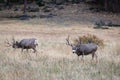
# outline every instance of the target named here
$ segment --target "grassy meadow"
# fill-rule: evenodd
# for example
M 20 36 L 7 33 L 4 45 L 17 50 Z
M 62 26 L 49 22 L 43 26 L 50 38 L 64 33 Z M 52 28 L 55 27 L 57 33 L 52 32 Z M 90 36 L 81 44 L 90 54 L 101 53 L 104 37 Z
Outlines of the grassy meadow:
M 120 80 L 120 32 L 120 28 L 111 28 L 107 30 L 97 29 L 93 29 L 94 26 L 90 24 L 79 24 L 73 23 L 71 26 L 66 23 L 62 23 L 58 24 L 59 23 L 53 23 L 49 22 L 45 23 L 44 20 L 39 21 L 39 19 L 33 20 L 34 19 L 27 21 L 7 20 L 0 21 L 0 80 Z M 88 34 L 91 34 L 95 35 L 104 41 L 105 47 L 103 48 L 98 48 L 97 52 L 96 53 L 98 57 L 98 63 L 94 62 L 96 61 L 91 61 L 91 55 L 85 56 L 84 58 L 84 62 L 81 61 L 81 57 L 79 57 L 79 61 L 77 55 L 73 54 L 70 46 L 66 45 L 66 39 L 69 34 L 71 42 L 73 42 L 73 39 L 78 37 L 79 36 Z M 12 41 L 12 37 L 14 36 L 16 40 L 20 41 L 21 39 L 26 38 L 34 37 L 38 39 L 39 45 L 37 48 L 37 54 L 32 52 L 32 50 L 29 50 L 29 52 L 23 51 L 25 52 L 21 53 L 21 49 L 17 49 L 15 50 L 11 47 L 7 47 L 5 42 L 7 38 L 11 43 Z

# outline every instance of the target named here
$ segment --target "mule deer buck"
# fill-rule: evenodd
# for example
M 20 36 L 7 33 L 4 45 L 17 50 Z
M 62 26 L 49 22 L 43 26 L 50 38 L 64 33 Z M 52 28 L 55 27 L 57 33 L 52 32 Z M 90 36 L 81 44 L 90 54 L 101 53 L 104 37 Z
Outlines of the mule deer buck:
M 88 55 L 91 54 L 92 56 L 92 60 L 93 60 L 95 55 L 96 59 L 96 63 L 97 61 L 97 55 L 95 53 L 97 50 L 97 45 L 94 43 L 88 43 L 84 44 L 80 42 L 79 44 L 74 45 L 69 42 L 69 35 L 67 39 L 66 38 L 67 44 L 68 45 L 72 47 L 72 52 L 76 54 L 77 54 L 79 60 L 79 56 L 83 55 L 82 56 L 82 61 L 84 56 L 84 55 Z
M 11 46 L 16 49 L 17 48 L 21 48 L 22 53 L 24 49 L 26 49 L 28 53 L 28 49 L 33 49 L 35 54 L 36 50 L 37 52 L 36 47 L 37 45 L 38 47 L 38 44 L 37 39 L 33 38 L 23 39 L 20 41 L 15 41 L 14 37 L 13 40 L 13 42 L 11 44 L 7 39 L 6 42 L 8 45 L 9 46 Z

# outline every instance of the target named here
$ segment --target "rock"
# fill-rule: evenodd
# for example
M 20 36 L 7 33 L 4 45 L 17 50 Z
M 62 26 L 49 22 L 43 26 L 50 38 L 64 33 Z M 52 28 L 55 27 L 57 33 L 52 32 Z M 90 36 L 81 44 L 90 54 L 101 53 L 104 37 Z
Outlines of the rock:
M 109 27 L 107 26 L 95 26 L 94 29 L 109 29 Z
M 53 7 L 49 5 L 46 6 L 42 8 L 44 9 L 42 9 L 44 13 L 45 12 L 51 12 L 53 9 Z
M 52 3 L 54 1 L 52 0 L 43 0 L 44 3 Z
M 41 15 L 38 17 L 43 18 L 53 18 L 54 16 L 58 16 L 57 15 L 50 13 L 48 14 Z
M 106 21 L 104 22 L 105 26 L 111 26 L 112 25 L 112 21 Z
M 107 20 L 105 21 L 106 20 L 101 20 L 96 22 L 95 23 L 96 26 L 93 28 L 98 29 L 109 29 L 109 27 L 107 27 L 112 25 L 112 22 Z
M 108 20 L 102 20 L 95 22 L 95 25 L 100 26 L 111 26 L 112 25 L 112 21 Z
M 22 20 L 28 20 L 32 17 L 31 16 L 24 14 L 26 15 L 23 15 L 19 16 L 19 19 Z
M 55 0 L 55 4 L 59 5 L 65 2 L 64 0 Z
M 19 8 L 15 7 L 14 10 L 15 11 L 19 11 Z
M 59 10 L 64 9 L 64 6 L 60 5 L 55 7 Z
M 99 20 L 101 21 L 96 21 L 95 24 L 97 26 L 104 26 L 105 24 L 103 20 Z

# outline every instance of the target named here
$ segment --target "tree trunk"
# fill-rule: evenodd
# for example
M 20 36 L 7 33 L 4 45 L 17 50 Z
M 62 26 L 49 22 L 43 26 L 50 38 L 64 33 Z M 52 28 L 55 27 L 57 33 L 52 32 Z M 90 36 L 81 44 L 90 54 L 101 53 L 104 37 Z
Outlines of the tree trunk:
M 10 0 L 4 0 L 4 1 L 7 7 L 8 5 L 9 7 L 10 1 Z
M 104 5 L 105 11 L 108 11 L 108 6 L 109 8 L 108 3 L 110 1 L 106 0 L 104 1 Z
M 27 0 L 24 0 L 24 12 L 22 13 L 26 14 L 26 10 L 27 4 Z

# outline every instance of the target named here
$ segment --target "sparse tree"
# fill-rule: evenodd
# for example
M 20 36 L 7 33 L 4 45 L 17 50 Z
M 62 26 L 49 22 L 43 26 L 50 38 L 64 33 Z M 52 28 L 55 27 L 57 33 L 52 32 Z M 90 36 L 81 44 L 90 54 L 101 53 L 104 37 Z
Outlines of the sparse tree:
M 22 13 L 26 14 L 26 10 L 27 4 L 27 0 L 24 0 L 24 12 Z

